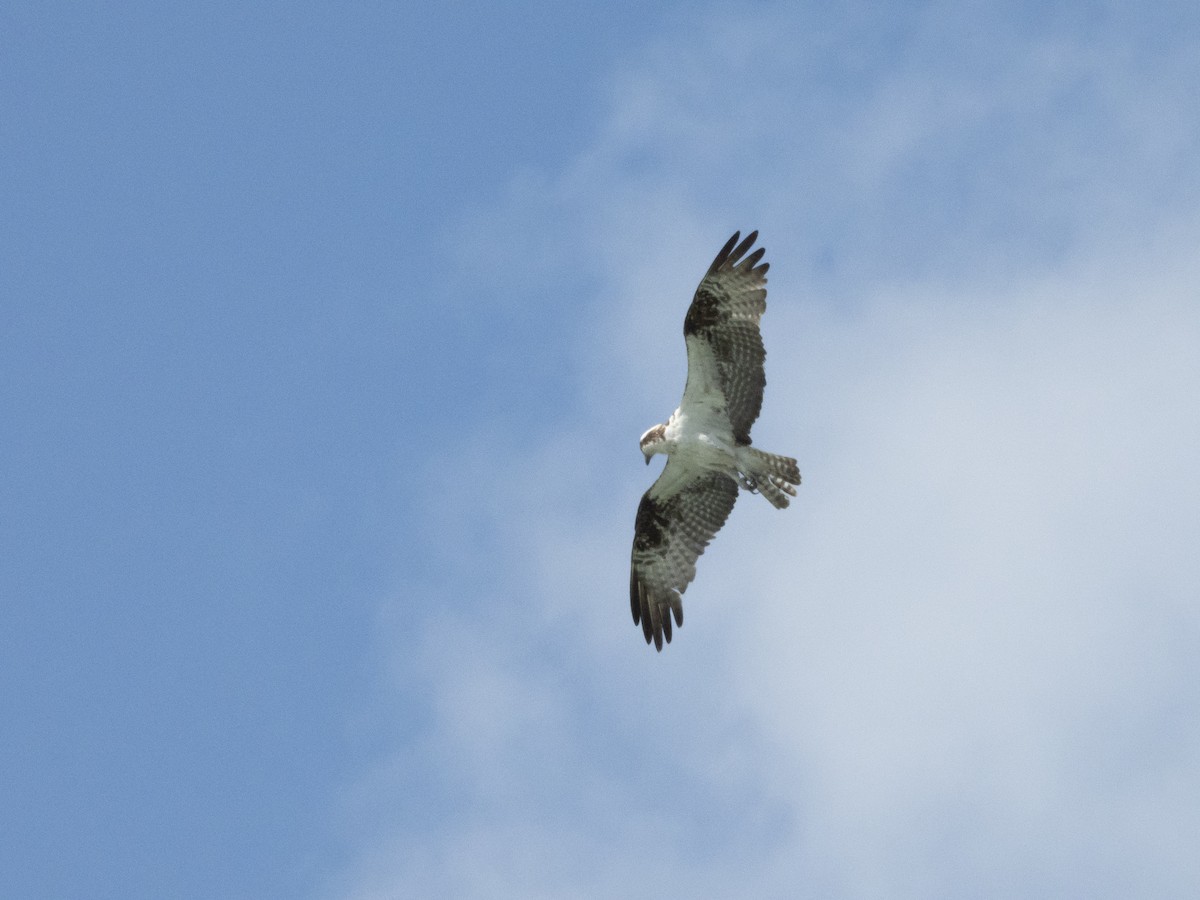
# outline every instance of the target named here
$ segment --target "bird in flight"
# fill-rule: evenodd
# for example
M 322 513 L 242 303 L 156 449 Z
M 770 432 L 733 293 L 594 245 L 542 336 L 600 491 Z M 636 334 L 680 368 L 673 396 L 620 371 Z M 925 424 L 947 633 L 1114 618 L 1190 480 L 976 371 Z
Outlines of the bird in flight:
M 695 562 L 729 516 L 741 488 L 762 495 L 778 509 L 786 508 L 802 480 L 795 459 L 764 452 L 751 446 L 750 429 L 760 414 L 765 383 L 765 352 L 758 324 L 766 308 L 766 274 L 770 264 L 760 261 L 766 250 L 761 247 L 747 255 L 759 235 L 756 230 L 743 239 L 735 232 L 715 258 L 696 291 L 683 323 L 689 369 L 681 404 L 665 422 L 651 427 L 639 439 L 647 465 L 654 454 L 667 454 L 667 462 L 657 480 L 643 496 L 637 511 L 631 563 L 630 594 L 633 621 L 642 627 L 647 644 L 653 641 L 657 650 L 672 640 L 672 615 L 676 626 L 683 625 L 682 595 L 695 576 Z

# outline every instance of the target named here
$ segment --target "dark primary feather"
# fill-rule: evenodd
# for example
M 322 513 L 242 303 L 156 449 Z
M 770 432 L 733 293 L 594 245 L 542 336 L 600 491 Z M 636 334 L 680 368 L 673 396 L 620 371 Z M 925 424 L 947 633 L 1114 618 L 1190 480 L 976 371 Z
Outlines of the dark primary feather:
M 759 324 L 766 307 L 766 275 L 770 263 L 760 263 L 766 249 L 761 247 L 745 257 L 759 234 L 755 230 L 739 243 L 740 232 L 736 232 L 717 255 L 697 289 L 685 318 L 684 333 L 688 343 L 690 383 L 693 366 L 708 364 L 697 355 L 711 353 L 735 438 L 740 443 L 749 445 L 751 427 L 760 414 L 766 381 L 764 368 L 765 354 Z M 692 342 L 701 342 L 702 348 L 696 348 Z M 688 401 L 688 392 L 685 387 L 684 402 Z
M 680 489 L 664 496 L 658 491 L 660 484 L 671 483 L 674 473 L 667 475 L 675 461 L 669 460 L 660 477 L 642 498 L 637 514 L 631 564 L 631 609 L 635 624 L 641 624 L 647 644 L 653 641 L 658 650 L 672 638 L 672 614 L 676 625 L 682 625 L 683 617 L 681 595 L 695 576 L 695 563 L 713 537 L 725 522 L 737 499 L 738 485 L 730 476 L 719 472 L 708 472 L 683 484 Z

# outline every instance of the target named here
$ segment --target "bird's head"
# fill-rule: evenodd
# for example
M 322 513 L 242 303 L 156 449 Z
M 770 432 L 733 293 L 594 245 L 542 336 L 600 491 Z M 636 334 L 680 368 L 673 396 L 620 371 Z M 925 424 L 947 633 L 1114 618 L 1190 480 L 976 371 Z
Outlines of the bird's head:
M 640 439 L 640 447 L 644 455 L 647 466 L 652 456 L 659 452 L 663 452 L 663 445 L 665 441 L 665 424 L 658 424 L 647 430 Z

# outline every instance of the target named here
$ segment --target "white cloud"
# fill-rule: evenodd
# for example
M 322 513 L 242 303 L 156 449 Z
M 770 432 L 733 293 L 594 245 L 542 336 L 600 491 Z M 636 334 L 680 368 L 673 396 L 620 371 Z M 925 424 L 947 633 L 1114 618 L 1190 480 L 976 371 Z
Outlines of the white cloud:
M 484 530 L 485 562 L 461 561 L 440 588 L 446 615 L 421 621 L 420 653 L 399 666 L 401 691 L 424 699 L 427 723 L 369 783 L 379 803 L 405 810 L 371 836 L 338 896 L 1104 896 L 1186 895 L 1200 890 L 1200 690 L 1200 566 L 1194 550 L 1200 536 L 1200 352 L 1200 223 L 1161 189 L 1200 131 L 1173 114 L 1200 83 L 1175 40 L 1151 59 L 1113 27 L 1088 40 L 1025 38 L 1011 21 L 987 56 L 987 82 L 959 63 L 913 64 L 911 55 L 967 33 L 933 18 L 885 41 L 868 22 L 788 43 L 813 20 L 782 16 L 763 29 L 741 24 L 732 51 L 716 40 L 717 24 L 651 50 L 616 78 L 612 114 L 593 148 L 560 174 L 531 180 L 475 234 L 488 243 L 534 209 L 559 226 L 537 255 L 576 262 L 600 287 L 578 316 L 578 407 L 550 413 L 558 433 L 480 440 L 438 487 L 436 540 Z M 686 596 L 687 624 L 661 656 L 643 646 L 625 605 L 632 509 L 649 480 L 633 441 L 676 403 L 684 372 L 678 320 L 700 270 L 726 235 L 725 217 L 762 226 L 772 268 L 767 400 L 755 443 L 800 457 L 806 484 L 787 513 L 745 496 Z M 854 52 L 864 34 L 893 54 L 892 63 L 850 62 L 824 80 L 820 64 Z M 1034 235 L 1063 231 L 1052 252 L 1040 253 L 1020 225 L 1028 214 Z
M 1103 895 L 1125 895 L 1149 866 L 1164 885 L 1196 885 L 1192 855 L 1171 837 L 1183 831 L 1200 837 L 1200 816 L 1166 804 L 1153 839 L 1141 817 L 1154 793 L 1175 791 L 1180 777 L 1200 791 L 1196 648 L 1200 480 L 1191 470 L 1192 447 L 1200 445 L 1200 413 L 1190 399 L 1200 382 L 1199 276 L 1188 249 L 1176 248 L 1189 273 L 1179 284 L 1111 260 L 1097 264 L 1103 285 L 1078 272 L 1047 284 L 1019 284 L 1012 296 L 956 318 L 957 301 L 916 296 L 865 312 L 807 365 L 844 382 L 808 386 L 832 401 L 807 423 L 809 431 L 842 437 L 809 460 L 802 530 L 737 527 L 724 547 L 741 566 L 747 556 L 795 560 L 760 573 L 754 613 L 732 623 L 742 697 L 808 783 L 817 771 L 822 793 L 805 807 L 824 837 L 816 854 L 842 872 L 876 873 L 885 894 L 912 893 L 970 893 L 978 878 L 1017 873 L 1016 893 L 1055 892 L 1089 871 L 1107 873 Z M 852 896 L 877 893 L 870 881 L 851 886 Z

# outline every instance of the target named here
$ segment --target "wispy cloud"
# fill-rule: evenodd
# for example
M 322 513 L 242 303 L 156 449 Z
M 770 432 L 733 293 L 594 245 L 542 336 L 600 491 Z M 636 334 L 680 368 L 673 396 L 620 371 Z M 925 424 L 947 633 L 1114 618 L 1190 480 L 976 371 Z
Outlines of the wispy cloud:
M 1184 895 L 1199 888 L 1200 702 L 1198 609 L 1200 358 L 1200 223 L 1183 202 L 1198 182 L 1185 163 L 1200 134 L 1180 113 L 1200 77 L 1178 34 L 1124 30 L 1122 23 L 1032 22 L 997 16 L 985 41 L 957 15 L 819 29 L 815 15 L 780 13 L 766 25 L 715 20 L 650 47 L 616 74 L 595 143 L 560 171 L 524 177 L 504 204 L 475 214 L 469 251 L 519 259 L 528 230 L 560 280 L 577 271 L 580 293 L 542 298 L 578 310 L 559 319 L 572 349 L 569 409 L 545 408 L 540 430 L 509 433 L 493 421 L 467 451 L 446 447 L 456 470 L 430 493 L 430 546 L 446 570 L 443 580 L 399 587 L 398 611 L 418 589 L 428 613 L 405 614 L 396 686 L 418 710 L 408 737 L 354 801 L 378 825 L 360 837 L 362 857 L 333 892 L 353 899 L 428 893 L 477 896 L 680 896 Z M 806 484 L 786 514 L 744 496 L 685 598 L 688 623 L 661 656 L 645 648 L 624 600 L 633 508 L 650 479 L 635 450 L 636 436 L 675 405 L 685 369 L 678 322 L 703 265 L 732 228 L 760 226 L 772 264 L 767 401 L 755 443 L 800 457 Z

